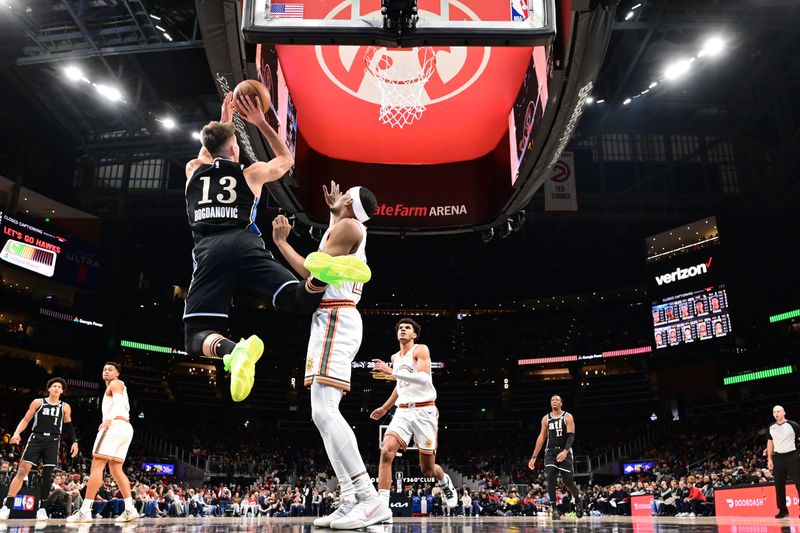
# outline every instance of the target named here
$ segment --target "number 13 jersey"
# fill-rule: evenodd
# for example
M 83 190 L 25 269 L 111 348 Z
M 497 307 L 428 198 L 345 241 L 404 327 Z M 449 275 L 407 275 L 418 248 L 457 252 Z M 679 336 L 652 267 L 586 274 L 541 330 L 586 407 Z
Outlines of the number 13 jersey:
M 210 165 L 201 165 L 187 181 L 185 192 L 187 212 L 195 243 L 207 235 L 239 228 L 246 229 L 260 235 L 260 231 L 255 223 L 257 205 L 259 200 L 253 193 L 243 174 L 243 165 L 230 160 L 215 158 Z

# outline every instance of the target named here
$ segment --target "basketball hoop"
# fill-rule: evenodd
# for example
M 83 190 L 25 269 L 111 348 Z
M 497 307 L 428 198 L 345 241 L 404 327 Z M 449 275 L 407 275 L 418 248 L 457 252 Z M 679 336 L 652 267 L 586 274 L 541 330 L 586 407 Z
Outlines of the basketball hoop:
M 379 120 L 385 125 L 402 128 L 413 123 L 421 117 L 426 108 L 422 101 L 423 88 L 433 74 L 436 63 L 435 50 L 430 47 L 424 47 L 400 50 L 387 49 L 386 47 L 369 46 L 365 55 L 365 73 L 381 92 L 381 102 Z

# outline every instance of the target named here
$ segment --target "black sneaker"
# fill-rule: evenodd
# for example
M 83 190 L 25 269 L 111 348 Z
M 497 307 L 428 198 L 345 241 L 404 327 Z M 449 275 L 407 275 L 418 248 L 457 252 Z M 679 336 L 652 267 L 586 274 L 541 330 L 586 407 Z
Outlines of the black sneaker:
M 560 518 L 560 514 L 558 510 L 559 509 L 553 508 L 552 513 L 552 520 L 559 520 Z
M 575 512 L 576 514 L 576 518 L 580 519 L 583 515 L 584 514 L 582 505 L 580 502 L 576 504 L 576 508 Z
M 775 514 L 775 518 L 778 519 L 788 518 L 789 516 L 789 515 L 788 511 L 780 511 L 776 516 Z

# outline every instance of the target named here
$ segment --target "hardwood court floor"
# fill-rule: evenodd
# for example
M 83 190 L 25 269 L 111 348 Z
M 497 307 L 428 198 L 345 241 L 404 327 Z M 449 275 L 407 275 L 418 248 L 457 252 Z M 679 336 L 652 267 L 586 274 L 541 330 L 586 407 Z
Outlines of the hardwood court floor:
M 490 517 L 472 518 L 458 517 L 438 518 L 395 518 L 394 523 L 371 527 L 366 530 L 371 533 L 462 533 L 497 532 L 536 533 L 540 532 L 569 533 L 593 531 L 615 533 L 682 533 L 686 532 L 711 533 L 789 533 L 800 532 L 800 518 L 781 520 L 755 518 L 751 519 L 702 517 L 694 518 L 585 517 L 580 520 L 568 517 L 555 522 L 543 517 Z M 289 518 L 281 519 L 259 518 L 225 518 L 207 517 L 196 518 L 141 519 L 133 523 L 118 525 L 110 520 L 97 520 L 93 523 L 67 526 L 64 520 L 51 520 L 45 523 L 38 523 L 33 520 L 11 520 L 0 524 L 0 533 L 185 533 L 218 533 L 229 532 L 252 533 L 302 533 L 314 531 L 310 518 Z

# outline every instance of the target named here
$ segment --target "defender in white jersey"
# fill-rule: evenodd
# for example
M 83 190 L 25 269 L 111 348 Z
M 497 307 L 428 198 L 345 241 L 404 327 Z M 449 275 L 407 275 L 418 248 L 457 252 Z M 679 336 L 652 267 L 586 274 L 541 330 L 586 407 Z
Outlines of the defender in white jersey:
M 92 506 L 97 493 L 102 483 L 104 470 L 107 465 L 123 496 L 125 503 L 125 510 L 116 518 L 116 522 L 126 522 L 140 518 L 131 496 L 130 483 L 122 468 L 134 433 L 130 423 L 130 405 L 125 384 L 119 379 L 120 365 L 115 362 L 107 362 L 103 368 L 102 374 L 106 387 L 102 401 L 102 413 L 103 419 L 93 448 L 90 475 L 86 488 L 86 494 L 81 508 L 67 519 L 67 523 L 92 522 Z
M 383 405 L 371 413 L 372 420 L 381 420 L 394 405 L 398 409 L 385 433 L 381 449 L 381 459 L 379 469 L 379 492 L 388 505 L 392 478 L 392 464 L 398 450 L 405 450 L 413 437 L 418 449 L 420 465 L 423 476 L 435 478 L 444 493 L 446 506 L 453 508 L 458 504 L 458 496 L 450 478 L 434 460 L 438 444 L 438 422 L 439 414 L 435 402 L 437 396 L 432 381 L 430 352 L 425 344 L 415 344 L 421 333 L 421 326 L 410 318 L 402 318 L 395 327 L 400 350 L 392 356 L 392 368 L 380 359 L 373 359 L 376 371 L 391 375 L 397 382 L 395 389 Z
M 305 385 L 311 388 L 312 418 L 320 433 L 328 455 L 341 487 L 340 505 L 333 514 L 314 520 L 315 527 L 329 527 L 335 529 L 356 529 L 379 523 L 391 518 L 391 510 L 378 495 L 367 472 L 351 427 L 340 413 L 339 404 L 344 393 L 350 390 L 351 364 L 361 344 L 363 331 L 361 318 L 356 306 L 360 300 L 362 288 L 360 284 L 346 283 L 337 285 L 330 283 L 326 288 L 320 306 L 313 315 L 306 362 Z M 365 187 L 354 187 L 340 195 L 337 183 L 331 182 L 330 192 L 324 187 L 325 200 L 331 211 L 331 224 L 321 240 L 319 251 L 334 257 L 350 256 L 366 263 L 366 247 L 367 233 L 364 224 L 374 212 L 377 205 L 374 195 Z M 305 278 L 310 274 L 304 266 L 306 260 L 287 243 L 290 227 L 287 219 L 280 215 L 273 223 L 273 238 L 280 252 L 296 272 Z

